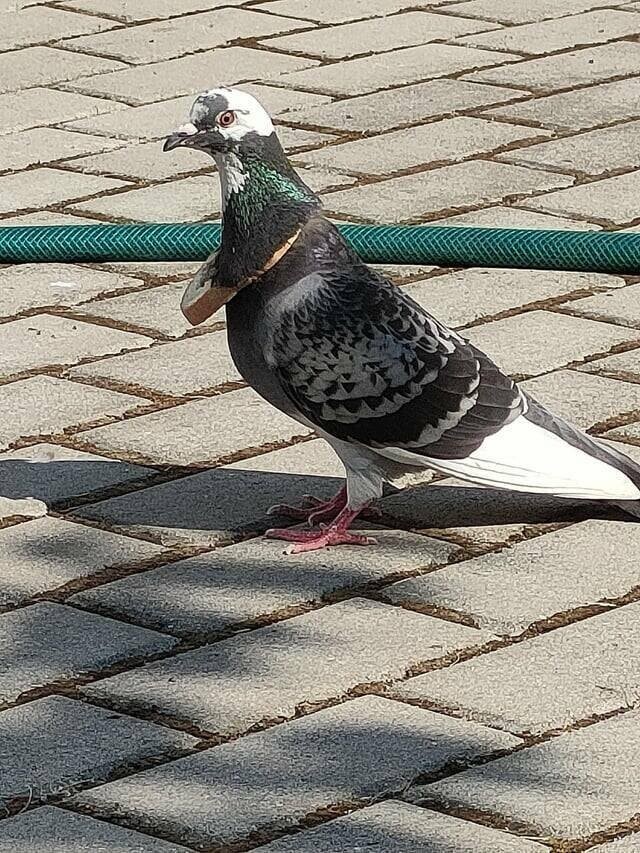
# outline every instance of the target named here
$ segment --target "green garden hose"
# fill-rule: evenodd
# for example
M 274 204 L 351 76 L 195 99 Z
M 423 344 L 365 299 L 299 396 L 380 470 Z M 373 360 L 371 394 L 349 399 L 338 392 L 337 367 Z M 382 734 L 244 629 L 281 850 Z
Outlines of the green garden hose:
M 449 267 L 475 266 L 640 274 L 640 233 L 459 227 L 399 226 L 341 224 L 339 229 L 366 263 L 427 264 Z M 0 227 L 0 263 L 55 262 L 189 261 L 203 260 L 219 245 L 220 223 L 146 224 Z

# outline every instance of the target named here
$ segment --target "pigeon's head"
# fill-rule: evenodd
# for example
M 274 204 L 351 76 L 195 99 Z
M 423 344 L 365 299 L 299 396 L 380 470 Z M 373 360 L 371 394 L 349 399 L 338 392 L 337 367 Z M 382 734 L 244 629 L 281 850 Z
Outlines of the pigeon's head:
M 221 87 L 203 93 L 197 97 L 191 109 L 188 122 L 166 138 L 164 145 L 165 152 L 182 146 L 203 150 L 213 155 L 236 152 L 242 147 L 259 144 L 261 140 L 274 136 L 274 127 L 268 113 L 256 99 L 246 92 L 236 89 Z

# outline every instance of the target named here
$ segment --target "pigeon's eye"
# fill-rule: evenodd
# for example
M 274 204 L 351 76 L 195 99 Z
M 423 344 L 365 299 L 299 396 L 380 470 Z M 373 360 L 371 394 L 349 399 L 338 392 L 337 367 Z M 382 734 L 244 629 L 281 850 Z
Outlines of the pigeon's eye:
M 235 119 L 235 115 L 233 111 L 225 111 L 219 115 L 217 120 L 218 124 L 222 127 L 228 127 L 234 123 Z

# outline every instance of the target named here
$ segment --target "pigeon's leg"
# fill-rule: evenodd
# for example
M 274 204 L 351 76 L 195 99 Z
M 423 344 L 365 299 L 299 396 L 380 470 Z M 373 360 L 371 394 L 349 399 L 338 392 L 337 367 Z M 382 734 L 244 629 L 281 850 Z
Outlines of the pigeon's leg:
M 334 545 L 346 544 L 361 545 L 376 544 L 376 540 L 361 534 L 350 533 L 348 529 L 364 507 L 357 510 L 353 510 L 345 506 L 338 514 L 332 523 L 315 530 L 285 529 L 270 529 L 265 533 L 268 538 L 280 539 L 294 543 L 287 551 L 287 553 L 298 553 L 320 549 Z
M 270 507 L 267 511 L 267 515 L 275 515 L 287 517 L 292 519 L 306 521 L 312 526 L 332 522 L 347 505 L 347 489 L 344 485 L 337 494 L 327 502 L 311 495 L 303 495 L 303 501 L 307 506 L 293 506 L 285 504 L 281 504 Z M 379 519 L 381 515 L 381 511 L 375 507 L 365 507 L 361 512 L 362 518 L 370 520 Z

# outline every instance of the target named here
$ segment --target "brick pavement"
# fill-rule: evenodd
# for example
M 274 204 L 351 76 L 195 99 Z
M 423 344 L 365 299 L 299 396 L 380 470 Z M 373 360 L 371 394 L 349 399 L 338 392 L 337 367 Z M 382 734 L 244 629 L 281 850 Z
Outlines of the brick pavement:
M 1 853 L 240 853 L 251 850 L 340 853 L 363 848 L 389 853 L 640 851 L 640 776 L 638 772 L 640 525 L 560 501 L 486 491 L 441 478 L 383 498 L 375 549 L 347 548 L 283 559 L 281 544 L 261 539 L 269 504 L 332 491 L 341 472 L 327 447 L 244 388 L 226 349 L 223 311 L 193 331 L 178 313 L 180 294 L 194 264 L 27 265 L 0 269 L 0 787 Z M 637 230 L 640 153 L 640 3 L 597 0 L 0 0 L 0 225 L 205 219 L 219 208 L 218 182 L 209 163 L 191 151 L 162 156 L 158 140 L 183 120 L 194 93 L 218 83 L 244 83 L 275 114 L 284 144 L 335 217 L 350 220 Z M 592 274 L 395 267 L 389 271 L 413 297 L 488 350 L 546 404 L 640 458 L 640 280 Z

